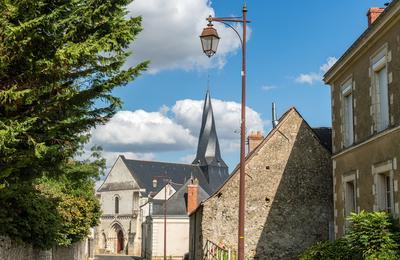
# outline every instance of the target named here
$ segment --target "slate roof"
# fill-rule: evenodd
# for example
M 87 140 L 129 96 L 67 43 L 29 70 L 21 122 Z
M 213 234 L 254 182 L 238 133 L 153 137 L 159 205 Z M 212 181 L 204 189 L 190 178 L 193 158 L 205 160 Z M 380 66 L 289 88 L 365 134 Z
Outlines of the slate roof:
M 227 167 L 221 156 L 219 143 L 217 135 L 215 122 L 213 112 L 211 101 L 211 97 L 208 89 L 206 94 L 203 108 L 202 121 L 197 150 L 196 158 L 194 160 L 192 164 L 197 164 L 201 166 L 209 165 Z
M 199 184 L 207 193 L 212 194 L 208 183 L 204 175 L 199 166 L 195 165 L 185 164 L 169 163 L 165 162 L 149 161 L 136 160 L 126 159 L 122 154 L 121 156 L 123 161 L 141 188 L 146 190 L 146 194 L 153 191 L 158 192 L 166 185 L 159 178 L 157 187 L 153 188 L 152 182 L 155 176 L 164 176 L 172 180 L 172 182 L 180 184 L 186 183 L 191 177 L 199 179 Z
M 167 216 L 187 216 L 187 186 L 192 182 L 189 180 L 167 200 Z M 164 214 L 164 200 L 153 200 L 153 215 L 159 216 Z M 198 202 L 208 199 L 209 195 L 199 184 Z
M 313 128 L 314 133 L 316 134 L 319 139 L 321 144 L 327 149 L 331 152 L 332 152 L 332 129 L 328 127 L 319 127 L 317 128 Z

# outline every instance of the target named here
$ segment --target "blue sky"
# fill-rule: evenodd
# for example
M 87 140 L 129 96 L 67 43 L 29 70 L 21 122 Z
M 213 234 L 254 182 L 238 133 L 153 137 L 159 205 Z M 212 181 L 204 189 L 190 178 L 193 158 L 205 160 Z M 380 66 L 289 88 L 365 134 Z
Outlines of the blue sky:
M 210 60 L 202 54 L 198 36 L 206 23 L 205 18 L 210 13 L 220 16 L 241 15 L 242 0 L 214 0 L 210 3 L 206 0 L 137 0 L 128 7 L 133 15 L 143 15 L 144 30 L 132 45 L 133 55 L 126 66 L 135 64 L 139 60 L 150 59 L 152 63 L 150 70 L 128 85 L 113 92 L 125 101 L 122 110 L 111 123 L 94 130 L 91 144 L 99 144 L 104 147 L 108 165 L 112 164 L 119 153 L 131 158 L 177 162 L 189 162 L 196 150 L 201 103 L 209 81 L 211 93 L 215 103 L 217 131 L 220 136 L 223 156 L 232 171 L 239 158 L 238 141 L 240 136 L 234 132 L 239 128 L 240 80 L 241 58 L 238 41 L 233 33 L 221 25 L 215 25 L 221 37 L 219 54 Z M 376 0 L 337 0 L 277 1 L 247 0 L 248 18 L 253 21 L 249 26 L 251 31 L 248 43 L 247 104 L 251 110 L 249 130 L 263 130 L 265 135 L 270 129 L 271 102 L 276 101 L 278 116 L 294 105 L 312 126 L 331 126 L 330 89 L 320 80 L 324 70 L 341 55 L 367 27 L 367 11 L 369 7 L 381 6 L 388 1 Z

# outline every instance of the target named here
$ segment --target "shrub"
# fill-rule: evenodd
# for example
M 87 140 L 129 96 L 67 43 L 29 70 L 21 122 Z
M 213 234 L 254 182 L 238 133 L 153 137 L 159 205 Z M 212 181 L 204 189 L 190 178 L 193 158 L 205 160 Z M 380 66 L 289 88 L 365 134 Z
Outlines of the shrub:
M 349 230 L 345 236 L 346 241 L 353 250 L 360 253 L 365 259 L 399 259 L 396 256 L 399 248 L 396 242 L 398 234 L 390 217 L 386 212 L 367 212 L 363 211 L 358 214 L 352 213 L 349 219 L 351 223 Z
M 351 252 L 351 249 L 347 243 L 344 239 L 339 239 L 335 241 L 325 241 L 319 242 L 308 249 L 303 254 L 300 258 L 302 260 L 312 260 L 316 259 L 333 260 L 343 260 L 358 259 L 353 257 L 350 257 L 350 255 L 355 255 L 354 252 Z
M 351 222 L 347 232 L 342 238 L 335 241 L 329 241 L 319 242 L 305 251 L 300 258 L 303 260 L 308 260 L 325 259 L 329 260 L 340 259 L 371 259 L 369 260 L 382 259 L 389 260 L 400 259 L 399 245 L 399 232 L 389 214 L 385 212 L 365 212 L 363 211 L 357 214 L 352 213 L 348 220 Z

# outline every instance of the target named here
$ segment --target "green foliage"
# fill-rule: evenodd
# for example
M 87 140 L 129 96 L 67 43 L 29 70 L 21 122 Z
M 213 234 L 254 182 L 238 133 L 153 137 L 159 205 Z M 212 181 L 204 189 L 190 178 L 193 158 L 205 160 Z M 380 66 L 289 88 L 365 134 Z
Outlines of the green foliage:
M 132 0 L 2 0 L 0 4 L 0 184 L 14 183 L 22 181 L 29 181 L 46 173 L 55 175 L 64 173 L 62 165 L 73 156 L 87 139 L 89 130 L 97 124 L 106 122 L 121 105 L 121 100 L 111 94 L 113 89 L 126 84 L 138 76 L 147 66 L 147 61 L 126 69 L 122 67 L 128 55 L 127 48 L 141 30 L 141 17 L 127 18 L 126 6 Z
M 351 222 L 347 232 L 344 237 L 335 241 L 328 241 L 320 242 L 308 249 L 301 257 L 302 260 L 331 259 L 371 259 L 369 260 L 382 259 L 388 260 L 400 259 L 399 242 L 399 235 L 398 230 L 389 214 L 385 212 L 367 212 L 363 211 L 357 214 L 352 213 L 348 220 Z
M 61 219 L 56 208 L 56 201 L 47 198 L 37 190 L 33 188 L 30 183 L 23 183 L 4 188 L 0 194 L 0 234 L 8 236 L 14 240 L 18 241 L 31 243 L 35 247 L 43 249 L 48 249 L 56 244 L 57 234 L 61 227 Z
M 2 190 L 0 194 L 0 234 L 6 235 L 17 241 L 21 241 L 32 244 L 35 248 L 48 249 L 56 245 L 61 246 L 67 246 L 73 243 L 81 240 L 88 235 L 90 228 L 96 226 L 101 215 L 99 202 L 95 196 L 94 185 L 94 180 L 97 179 L 101 170 L 105 166 L 104 161 L 99 155 L 99 151 L 97 147 L 91 160 L 81 161 L 70 161 L 61 166 L 65 174 L 57 176 L 44 176 L 35 180 L 33 185 L 27 182 L 22 184 L 14 185 L 10 185 Z
M 332 260 L 348 260 L 357 259 L 355 252 L 352 251 L 347 243 L 344 239 L 339 239 L 335 241 L 325 241 L 319 242 L 311 247 L 301 256 L 301 260 L 312 260 L 321 259 Z
M 363 211 L 358 214 L 352 213 L 349 219 L 351 223 L 350 228 L 345 237 L 348 244 L 354 251 L 358 252 L 366 259 L 398 259 L 400 255 L 397 254 L 399 248 L 396 241 L 398 238 L 398 234 L 395 230 L 389 215 L 385 212 L 367 212 Z

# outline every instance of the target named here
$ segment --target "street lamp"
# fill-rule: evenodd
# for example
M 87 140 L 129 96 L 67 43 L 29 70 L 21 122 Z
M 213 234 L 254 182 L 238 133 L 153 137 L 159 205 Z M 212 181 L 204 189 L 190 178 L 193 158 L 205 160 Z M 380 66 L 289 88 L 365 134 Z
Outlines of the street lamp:
M 167 214 L 167 188 L 166 190 L 167 185 L 173 184 L 176 185 L 184 185 L 182 184 L 173 182 L 172 179 L 165 176 L 153 176 L 152 181 L 153 188 L 157 188 L 158 183 L 158 179 L 160 179 L 165 183 L 164 190 L 164 207 L 163 211 L 164 217 L 164 260 L 166 260 L 167 259 L 166 254 L 166 247 L 167 235 L 167 231 L 166 226 L 167 228 L 167 222 L 166 218 Z
M 164 227 L 164 260 L 166 260 L 167 259 L 166 254 L 166 239 L 167 241 L 166 232 L 166 223 L 167 207 L 166 202 L 167 204 L 167 198 L 166 189 L 167 185 L 171 182 L 171 179 L 167 178 L 164 176 L 154 176 L 152 181 L 153 187 L 154 188 L 156 188 L 158 183 L 158 179 L 162 179 L 166 184 L 164 188 Z
M 215 28 L 213 28 L 213 25 L 210 20 L 206 28 L 204 28 L 202 33 L 200 37 L 202 45 L 202 48 L 205 54 L 209 57 L 213 56 L 216 52 L 218 45 L 220 37 L 219 37 L 217 32 Z
M 208 57 L 213 56 L 216 52 L 220 38 L 217 32 L 212 25 L 213 21 L 222 23 L 233 29 L 241 41 L 242 53 L 242 69 L 241 73 L 242 81 L 242 94 L 241 113 L 240 158 L 240 173 L 239 196 L 239 210 L 238 255 L 239 260 L 244 260 L 244 240 L 245 194 L 245 125 L 246 93 L 246 33 L 247 25 L 250 21 L 247 20 L 247 8 L 245 3 L 242 10 L 242 17 L 227 17 L 219 18 L 210 16 L 205 19 L 209 22 L 206 28 L 204 28 L 202 34 L 200 35 L 203 51 Z M 242 23 L 243 27 L 242 38 L 236 29 L 228 23 Z

